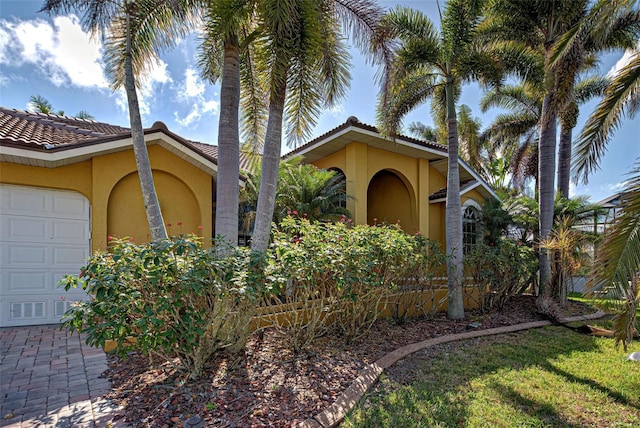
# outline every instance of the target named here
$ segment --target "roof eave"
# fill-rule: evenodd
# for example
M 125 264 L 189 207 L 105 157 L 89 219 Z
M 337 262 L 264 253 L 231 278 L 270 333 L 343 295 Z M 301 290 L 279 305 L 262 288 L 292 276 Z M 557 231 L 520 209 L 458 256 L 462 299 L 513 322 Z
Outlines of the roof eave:
M 18 147 L 14 145 L 2 144 L 2 151 L 0 155 L 0 161 L 50 168 L 82 162 L 94 157 L 131 149 L 133 142 L 131 136 L 129 134 L 122 136 L 103 138 L 89 141 L 50 148 Z M 174 138 L 175 134 L 162 130 L 148 128 L 145 132 L 145 141 L 147 145 L 157 144 L 181 158 L 213 176 L 217 175 L 217 165 L 216 160 L 198 151 L 180 138 Z

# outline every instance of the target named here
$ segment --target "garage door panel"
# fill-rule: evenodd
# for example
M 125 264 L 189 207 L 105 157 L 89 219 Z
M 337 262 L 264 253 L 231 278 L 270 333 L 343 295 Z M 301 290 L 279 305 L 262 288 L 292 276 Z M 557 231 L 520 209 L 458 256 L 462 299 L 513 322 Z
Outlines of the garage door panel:
M 76 273 L 82 265 L 85 259 L 88 258 L 89 254 L 86 248 L 75 246 L 61 246 L 52 248 L 52 261 L 56 268 L 65 268 L 68 272 L 70 268 L 72 273 Z
M 51 223 L 51 239 L 53 239 L 57 242 L 79 242 L 83 244 L 89 240 L 89 229 L 86 225 L 86 221 L 76 220 L 53 220 Z
M 48 235 L 47 231 L 48 223 L 46 219 L 34 217 L 20 217 L 0 216 L 0 222 L 2 225 L 2 241 L 7 241 L 12 242 L 16 241 L 21 242 L 41 242 Z
M 67 292 L 57 284 L 66 274 L 78 274 L 90 254 L 90 204 L 84 196 L 75 192 L 33 188 L 1 184 L 0 189 L 1 198 L 0 217 L 0 327 L 57 323 L 72 302 L 87 299 L 87 294 L 81 289 L 73 289 Z
M 48 195 L 35 189 L 25 187 L 23 188 L 17 188 L 20 186 L 3 187 L 3 193 L 2 197 L 3 205 L 3 213 L 8 214 L 46 215 L 48 206 Z
M 12 294 L 30 294 L 36 291 L 47 291 L 50 280 L 51 280 L 50 275 L 45 272 L 33 272 L 29 270 L 27 271 L 13 271 L 7 272 L 6 279 L 8 282 L 8 291 Z M 3 276 L 4 281 L 5 276 Z
M 28 267 L 41 268 L 50 261 L 48 257 L 49 250 L 46 246 L 35 243 L 33 244 L 27 244 L 23 245 L 19 244 L 6 245 L 2 253 L 3 257 L 3 269 L 9 269 L 17 267 L 22 268 Z M 7 263 L 10 267 L 5 267 Z
M 85 220 L 89 213 L 89 205 L 87 200 L 80 194 L 62 194 L 60 195 L 55 195 L 52 199 L 52 207 L 51 212 L 55 214 L 58 217 L 78 217 Z

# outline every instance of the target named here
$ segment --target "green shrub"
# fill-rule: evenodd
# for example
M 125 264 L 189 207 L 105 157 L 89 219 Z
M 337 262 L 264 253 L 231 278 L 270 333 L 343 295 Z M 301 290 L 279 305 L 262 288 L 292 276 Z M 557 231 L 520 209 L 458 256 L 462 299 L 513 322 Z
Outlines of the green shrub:
M 80 286 L 92 296 L 91 300 L 74 305 L 65 315 L 63 324 L 71 329 L 86 333 L 88 345 L 103 346 L 107 340 L 118 341 L 117 352 L 125 356 L 133 345 L 136 350 L 151 357 L 159 357 L 172 363 L 177 356 L 181 367 L 189 371 L 192 377 L 200 376 L 205 361 L 215 352 L 226 348 L 233 352 L 243 349 L 248 335 L 262 281 L 261 268 L 248 251 L 239 248 L 226 257 L 217 256 L 215 248 L 203 249 L 198 238 L 183 236 L 151 243 L 136 245 L 126 240 L 112 241 L 108 252 L 100 252 L 91 257 L 79 276 L 68 276 L 61 281 L 66 289 Z
M 277 298 L 271 297 L 267 304 L 282 304 L 286 307 L 299 309 L 286 317 L 271 315 L 271 321 L 283 334 L 295 351 L 299 351 L 330 330 L 335 332 L 349 341 L 356 339 L 369 329 L 384 309 L 390 294 L 404 290 L 408 274 L 420 278 L 425 277 L 425 266 L 420 265 L 427 253 L 427 240 L 407 235 L 395 225 L 375 226 L 360 225 L 354 226 L 345 218 L 339 223 L 313 223 L 308 220 L 289 216 L 283 220 L 274 234 L 270 277 Z
M 465 270 L 473 279 L 475 285 L 485 292 L 480 294 L 479 307 L 484 310 L 490 310 L 496 307 L 501 309 L 512 296 L 522 293 L 528 287 L 535 276 L 537 266 L 535 253 L 533 249 L 518 242 L 502 238 L 493 245 L 482 243 L 477 244 L 473 252 L 465 257 Z

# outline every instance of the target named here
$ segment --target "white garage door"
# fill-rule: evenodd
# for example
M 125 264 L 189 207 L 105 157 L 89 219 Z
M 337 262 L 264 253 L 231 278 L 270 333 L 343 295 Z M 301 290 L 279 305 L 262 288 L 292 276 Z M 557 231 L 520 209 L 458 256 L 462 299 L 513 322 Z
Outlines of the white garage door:
M 77 274 L 90 254 L 90 203 L 84 196 L 76 192 L 45 189 L 22 186 L 0 185 L 0 327 L 57 323 L 72 302 L 87 298 L 82 289 L 66 292 L 56 284 L 66 274 Z

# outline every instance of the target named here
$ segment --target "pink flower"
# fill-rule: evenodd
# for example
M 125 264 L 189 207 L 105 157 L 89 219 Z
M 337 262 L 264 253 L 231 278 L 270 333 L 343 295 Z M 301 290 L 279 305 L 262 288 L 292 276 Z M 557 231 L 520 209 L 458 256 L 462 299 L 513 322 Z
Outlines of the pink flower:
M 298 214 L 297 210 L 295 210 L 294 209 L 293 214 L 297 216 Z
M 65 300 L 65 297 L 64 296 L 60 296 L 60 300 L 63 301 Z
M 415 235 L 417 236 L 421 235 L 421 231 L 417 231 Z
M 287 210 L 287 215 L 291 215 L 292 211 L 291 213 L 291 210 Z
M 199 230 L 203 230 L 205 228 L 201 225 L 199 225 L 198 228 Z
M 180 226 L 183 224 L 180 220 L 178 223 L 177 221 L 177 225 Z
M 132 237 L 130 237 L 129 240 L 132 244 L 134 242 L 134 238 Z
M 107 237 L 107 241 L 112 241 L 114 238 L 110 235 L 108 236 Z

